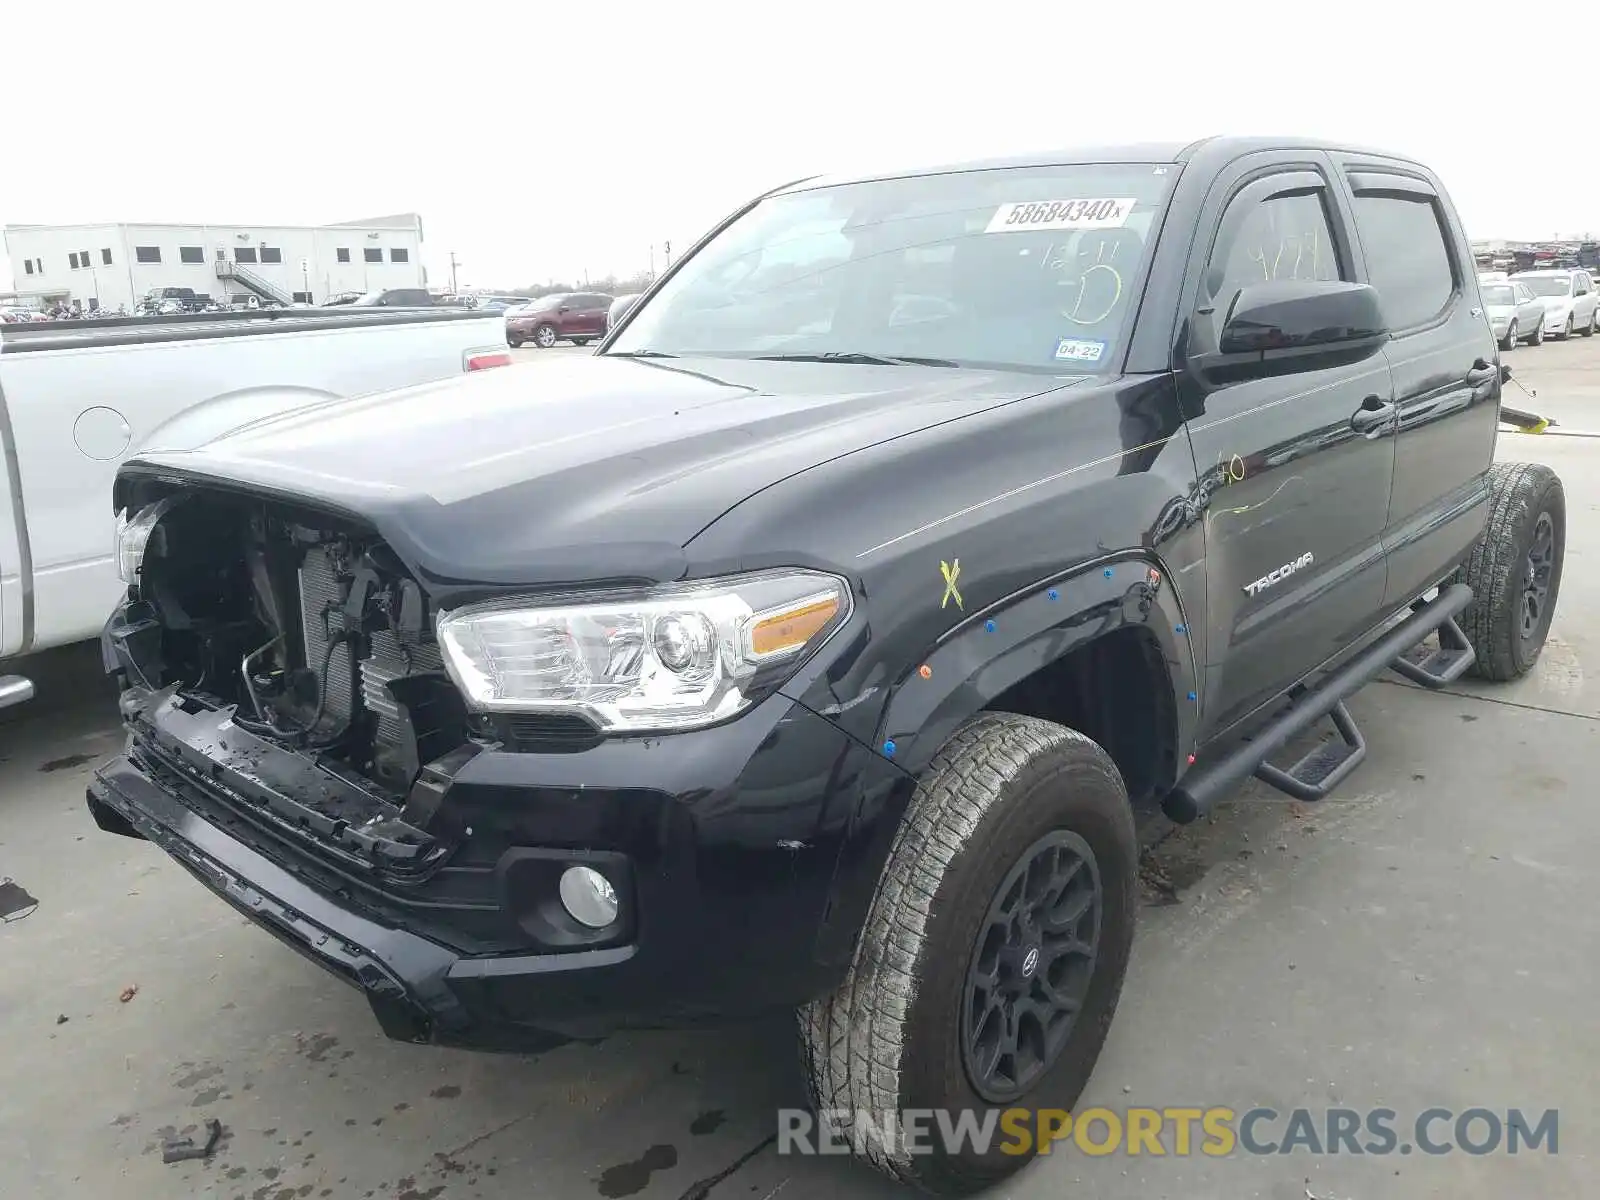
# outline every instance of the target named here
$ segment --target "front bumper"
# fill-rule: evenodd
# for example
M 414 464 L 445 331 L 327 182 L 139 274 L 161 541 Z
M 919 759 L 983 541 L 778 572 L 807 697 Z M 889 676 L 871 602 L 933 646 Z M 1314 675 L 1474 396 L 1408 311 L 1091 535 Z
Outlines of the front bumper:
M 101 828 L 148 838 L 255 923 L 365 993 L 384 1032 L 402 1040 L 522 1052 L 625 1028 L 700 1024 L 797 1006 L 835 986 L 846 964 L 817 950 L 837 866 L 855 813 L 905 786 L 903 773 L 809 710 L 778 694 L 728 725 L 665 738 L 613 741 L 576 753 L 514 753 L 488 747 L 466 761 L 440 789 L 430 828 L 453 845 L 441 866 L 386 861 L 354 815 L 341 832 L 293 818 L 294 804 L 328 807 L 325 798 L 286 795 L 282 781 L 315 765 L 284 749 L 243 751 L 193 712 L 149 692 L 124 707 L 130 730 L 128 750 L 95 773 L 88 804 Z M 561 943 L 545 918 L 551 897 L 538 893 L 550 862 L 592 862 L 598 855 L 625 877 L 625 937 L 588 944 Z

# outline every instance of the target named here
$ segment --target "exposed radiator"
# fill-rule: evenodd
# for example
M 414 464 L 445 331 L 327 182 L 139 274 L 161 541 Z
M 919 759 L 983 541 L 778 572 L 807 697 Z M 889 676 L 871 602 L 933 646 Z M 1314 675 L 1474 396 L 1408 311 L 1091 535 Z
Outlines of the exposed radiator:
M 400 745 L 406 733 L 401 712 L 385 686 L 393 679 L 424 673 L 438 673 L 444 670 L 440 650 L 436 644 L 405 645 L 388 629 L 370 635 L 371 655 L 358 663 L 362 706 L 376 717 L 375 739 L 387 745 Z M 299 574 L 302 617 L 308 666 L 319 671 L 330 640 L 326 611 L 339 609 L 343 594 L 328 554 L 319 548 L 308 551 Z M 326 714 L 339 722 L 351 717 L 351 649 L 345 644 L 334 651 L 325 681 L 328 692 Z
M 307 666 L 314 671 L 320 670 L 330 642 L 327 614 L 339 608 L 342 593 L 330 557 L 326 551 L 314 548 L 307 552 L 299 573 L 302 626 Z M 341 722 L 351 716 L 351 654 L 349 645 L 341 645 L 333 653 L 323 685 L 327 694 L 326 715 Z

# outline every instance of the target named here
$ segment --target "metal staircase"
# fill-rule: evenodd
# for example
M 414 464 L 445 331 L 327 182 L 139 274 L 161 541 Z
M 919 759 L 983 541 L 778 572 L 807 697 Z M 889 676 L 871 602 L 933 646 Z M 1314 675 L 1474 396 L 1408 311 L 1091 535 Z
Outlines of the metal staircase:
M 214 262 L 217 279 L 227 282 L 236 282 L 260 298 L 286 306 L 293 304 L 293 295 L 275 285 L 255 272 L 219 256 Z

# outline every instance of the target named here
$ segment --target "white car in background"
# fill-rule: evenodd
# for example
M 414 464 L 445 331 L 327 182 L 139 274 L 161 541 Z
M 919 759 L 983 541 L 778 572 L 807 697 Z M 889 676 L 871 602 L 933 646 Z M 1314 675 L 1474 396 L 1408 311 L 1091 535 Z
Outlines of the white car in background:
M 1480 275 L 1480 290 L 1484 311 L 1492 331 L 1502 350 L 1510 350 L 1522 341 L 1536 346 L 1544 340 L 1545 302 L 1538 297 L 1523 283 L 1511 280 L 1502 275 L 1497 278 Z
M 1520 272 L 1513 277 L 1516 282 L 1523 284 L 1545 303 L 1544 332 L 1561 340 L 1567 339 L 1575 332 L 1587 336 L 1593 335 L 1600 320 L 1600 298 L 1596 292 L 1595 282 L 1586 270 L 1561 268 Z

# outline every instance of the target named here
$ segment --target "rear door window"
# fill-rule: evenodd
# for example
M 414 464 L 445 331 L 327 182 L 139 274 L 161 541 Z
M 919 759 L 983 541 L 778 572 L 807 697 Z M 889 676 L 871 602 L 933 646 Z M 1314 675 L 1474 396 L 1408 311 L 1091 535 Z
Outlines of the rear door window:
M 1378 291 L 1391 328 L 1398 331 L 1425 325 L 1440 316 L 1448 307 L 1457 288 L 1456 274 L 1435 201 L 1427 195 L 1378 192 L 1357 193 L 1354 202 L 1354 215 L 1372 286 Z

